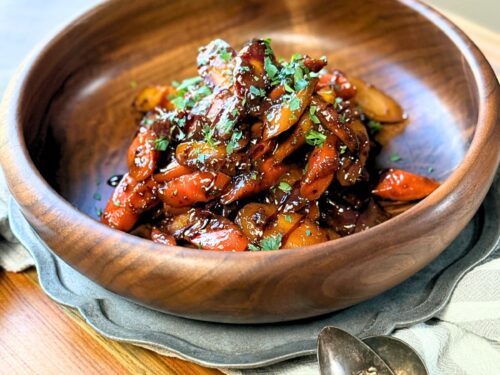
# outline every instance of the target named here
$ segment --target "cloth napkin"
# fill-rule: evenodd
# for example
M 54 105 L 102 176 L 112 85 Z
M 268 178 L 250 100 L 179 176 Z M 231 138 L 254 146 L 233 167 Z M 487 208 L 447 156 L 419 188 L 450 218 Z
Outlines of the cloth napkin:
M 500 373 L 500 252 L 498 248 L 489 259 L 465 275 L 456 288 L 447 307 L 435 318 L 408 328 L 396 330 L 393 335 L 410 344 L 422 357 L 431 375 L 465 374 L 469 375 L 490 375 Z M 20 245 L 10 231 L 7 214 L 7 202 L 10 194 L 5 186 L 3 175 L 0 170 L 0 242 L 0 266 L 10 272 L 21 272 L 34 264 L 28 251 Z M 319 370 L 315 357 L 303 357 L 263 368 L 248 370 L 235 370 L 219 369 L 224 373 L 234 375 L 267 374 L 298 375 L 319 374 Z M 171 353 L 161 350 L 161 355 L 176 356 Z

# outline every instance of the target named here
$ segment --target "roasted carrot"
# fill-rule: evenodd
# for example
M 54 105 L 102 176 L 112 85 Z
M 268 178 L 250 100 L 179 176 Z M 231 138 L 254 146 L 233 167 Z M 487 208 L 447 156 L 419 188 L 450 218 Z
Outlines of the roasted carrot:
M 134 188 L 138 183 L 127 173 L 116 187 L 113 194 L 109 200 L 105 209 L 101 217 L 101 222 L 113 228 L 123 231 L 128 231 L 133 228 L 133 227 L 139 218 L 139 214 L 133 211 L 133 209 L 129 207 L 128 202 L 129 197 L 131 196 Z
M 173 207 L 180 207 L 189 206 L 198 202 L 206 202 L 220 195 L 229 182 L 231 178 L 223 173 L 207 172 L 201 172 L 197 171 L 190 174 L 181 176 L 167 182 L 158 189 L 158 195 L 163 202 Z
M 146 179 L 152 175 L 156 167 L 156 164 L 159 157 L 159 152 L 155 148 L 155 143 L 158 138 L 154 132 L 143 127 L 141 127 L 137 135 L 128 150 L 128 166 L 130 175 L 137 181 L 141 181 Z
M 441 185 L 438 181 L 422 176 L 417 175 L 400 169 L 390 169 L 382 175 L 379 183 L 372 192 L 374 194 L 385 199 L 403 201 L 410 201 L 424 198 L 430 194 Z

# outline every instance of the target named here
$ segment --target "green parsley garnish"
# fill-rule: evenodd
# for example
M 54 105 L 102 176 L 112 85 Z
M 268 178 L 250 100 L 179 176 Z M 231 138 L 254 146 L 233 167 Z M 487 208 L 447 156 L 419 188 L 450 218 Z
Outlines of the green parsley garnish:
M 95 207 L 96 215 L 99 217 L 101 217 L 103 213 L 103 209 L 99 207 Z
M 309 112 L 309 116 L 312 122 L 319 125 L 320 121 L 316 114 L 316 106 L 310 106 Z
M 285 81 L 284 86 L 284 88 L 286 92 L 290 93 L 294 93 L 295 92 L 293 88 L 291 88 Z
M 249 244 L 248 247 L 249 250 L 254 251 L 260 251 L 260 248 L 257 246 L 253 244 Z
M 121 206 L 121 202 L 116 200 L 114 200 L 113 203 L 116 207 L 120 207 Z
M 312 234 L 311 230 L 307 229 L 306 232 L 305 230 L 306 236 L 311 236 Z
M 265 91 L 254 86 L 250 86 L 250 88 L 249 90 L 251 95 L 253 95 L 255 97 L 265 96 Z
M 227 62 L 232 58 L 232 54 L 226 49 L 220 51 L 219 56 L 226 62 Z
M 368 122 L 368 126 L 369 128 L 374 134 L 379 132 L 379 131 L 383 129 L 383 125 L 379 122 L 377 121 L 371 120 Z
M 213 146 L 219 142 L 214 141 L 213 137 L 214 135 L 214 129 L 212 128 L 208 125 L 204 125 L 202 129 L 202 133 L 204 137 L 205 142 L 211 146 Z
M 242 131 L 235 131 L 237 132 L 233 132 L 230 140 L 226 146 L 226 151 L 228 155 L 232 154 L 234 150 L 238 145 L 238 143 L 242 136 Z
M 264 59 L 264 66 L 266 73 L 270 79 L 273 79 L 275 77 L 278 72 L 278 68 L 272 63 L 271 59 L 267 56 Z
M 341 97 L 336 97 L 333 105 L 334 109 L 338 111 L 340 108 L 340 104 L 342 104 L 343 100 Z
M 284 217 L 286 222 L 291 223 L 293 220 L 291 216 L 289 215 L 285 215 L 285 217 Z
M 301 90 L 306 88 L 308 84 L 308 81 L 304 79 L 304 74 L 302 68 L 299 66 L 297 66 L 294 73 L 294 86 L 297 91 Z
M 155 150 L 160 151 L 166 151 L 169 144 L 169 140 L 168 139 L 164 137 L 161 137 L 154 140 L 154 146 Z
M 345 153 L 347 151 L 347 147 L 346 145 L 342 145 L 339 147 L 339 151 L 341 155 Z
M 290 100 L 289 105 L 289 107 L 291 111 L 295 111 L 299 109 L 300 109 L 301 103 L 299 99 L 300 98 L 294 97 Z
M 97 192 L 93 194 L 93 199 L 99 201 L 101 201 L 102 197 L 100 193 Z
M 292 187 L 286 182 L 283 181 L 279 183 L 278 188 L 283 191 L 283 192 L 288 193 L 292 190 Z
M 399 154 L 395 153 L 394 153 L 390 155 L 389 160 L 393 162 L 396 162 L 402 160 L 401 156 Z
M 171 103 L 174 104 L 177 109 L 181 110 L 181 111 L 185 109 L 186 105 L 186 100 L 182 97 L 177 97 L 173 99 L 172 98 Z
M 427 173 L 432 173 L 434 170 L 435 169 L 431 166 L 429 166 L 427 170 L 429 172 Z
M 202 78 L 200 77 L 193 77 L 184 80 L 176 87 L 177 91 L 181 91 L 186 90 L 192 86 L 196 85 L 197 84 L 202 81 Z
M 326 140 L 327 136 L 324 134 L 315 130 L 312 129 L 307 132 L 306 137 L 306 143 L 312 146 L 319 146 L 323 144 Z
M 347 121 L 348 123 L 348 118 L 346 114 L 344 113 L 342 113 L 340 114 L 338 120 L 339 118 L 340 123 L 345 124 Z
M 280 234 L 275 234 L 277 235 L 270 236 L 263 238 L 260 242 L 260 246 L 263 251 L 275 250 L 280 248 L 282 239 L 282 235 Z

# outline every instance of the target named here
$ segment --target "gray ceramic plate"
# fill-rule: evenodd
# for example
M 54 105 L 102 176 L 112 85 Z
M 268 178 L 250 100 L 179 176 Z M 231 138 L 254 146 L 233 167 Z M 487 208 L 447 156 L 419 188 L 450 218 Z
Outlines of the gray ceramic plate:
M 360 337 L 388 334 L 396 328 L 409 326 L 430 319 L 444 307 L 459 279 L 470 269 L 485 259 L 497 247 L 500 234 L 500 199 L 497 179 L 483 205 L 473 219 L 455 241 L 434 261 L 424 269 L 400 285 L 371 300 L 341 311 L 317 318 L 288 323 L 267 325 L 228 325 L 195 321 L 172 316 L 133 303 L 98 286 L 56 257 L 39 238 L 22 215 L 14 201 L 10 206 L 10 220 L 13 232 L 33 255 L 43 289 L 57 302 L 78 309 L 89 324 L 106 337 L 149 347 L 157 351 L 166 351 L 205 366 L 232 368 L 255 368 L 279 362 L 288 359 L 315 353 L 317 335 L 324 326 L 332 325 L 344 329 Z

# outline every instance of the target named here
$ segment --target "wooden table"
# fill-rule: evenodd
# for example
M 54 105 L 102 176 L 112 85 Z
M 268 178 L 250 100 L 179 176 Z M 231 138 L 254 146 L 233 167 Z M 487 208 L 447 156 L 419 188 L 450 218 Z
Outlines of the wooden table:
M 104 338 L 89 327 L 76 311 L 59 305 L 49 299 L 39 287 L 35 269 L 18 274 L 0 271 L 0 374 L 128 374 L 222 374 L 218 371 L 201 367 L 182 360 L 165 357 L 133 345 L 120 343 Z M 0 51 L 9 53 L 9 59 L 4 58 L 0 59 L 0 93 L 5 88 L 7 77 L 13 74 L 16 67 L 23 57 L 40 38 L 57 23 L 61 22 L 97 2 L 97 0 L 48 1 L 38 0 L 3 0 L 0 4 Z M 498 75 L 500 74 L 500 36 L 458 17 L 451 15 L 452 20 L 458 23 L 476 42 L 489 59 Z M 15 29 L 20 30 L 16 38 L 7 37 L 7 31 Z

